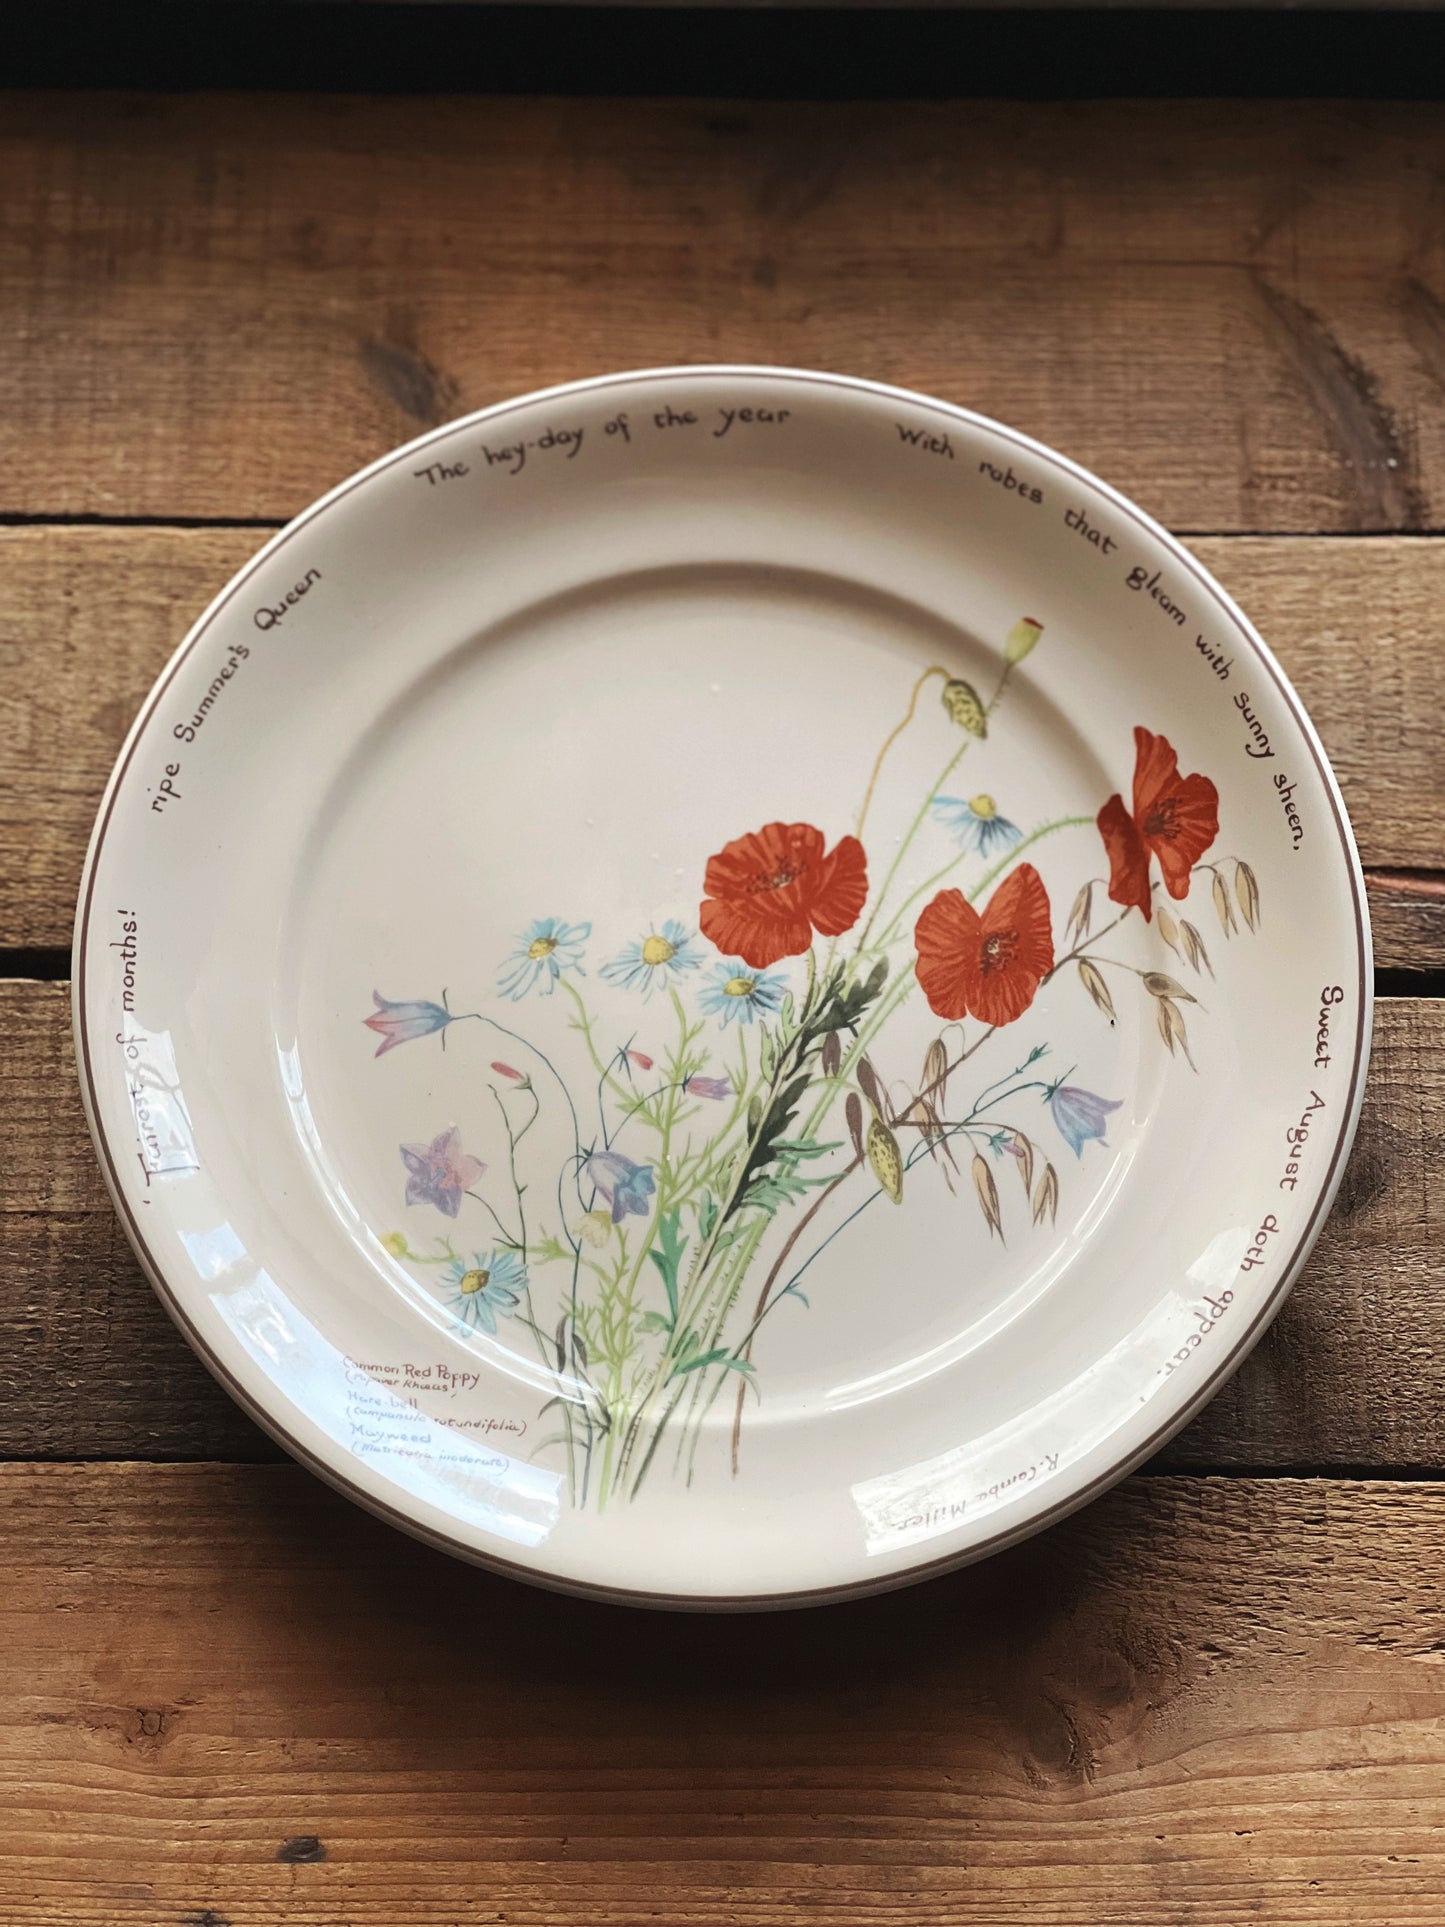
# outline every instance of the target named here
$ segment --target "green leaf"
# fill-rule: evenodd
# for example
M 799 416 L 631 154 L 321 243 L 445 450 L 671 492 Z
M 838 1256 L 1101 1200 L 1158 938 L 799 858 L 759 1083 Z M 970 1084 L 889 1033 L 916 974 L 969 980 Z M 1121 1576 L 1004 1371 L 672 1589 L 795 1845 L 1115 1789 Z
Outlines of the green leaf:
M 675 1324 L 678 1310 L 678 1283 L 681 1261 L 688 1241 L 680 1235 L 681 1210 L 675 1209 L 659 1218 L 657 1230 L 658 1244 L 647 1254 L 662 1278 L 667 1294 L 670 1313 L 670 1324 Z
M 641 1332 L 652 1334 L 669 1334 L 672 1329 L 672 1323 L 659 1311 L 649 1311 L 643 1315 L 640 1324 Z
M 820 1144 L 812 1140 L 778 1140 L 773 1147 L 777 1155 L 786 1155 L 802 1159 L 810 1159 L 820 1157 L 842 1148 L 841 1140 L 825 1144 Z
M 704 1241 L 709 1238 L 717 1221 L 718 1207 L 715 1199 L 709 1194 L 704 1197 L 697 1209 L 697 1218 L 699 1235 Z
M 670 1379 L 731 1358 L 726 1348 L 715 1348 L 707 1352 L 698 1354 L 677 1362 L 669 1375 Z
M 767 1211 L 771 1213 L 805 1195 L 809 1187 L 807 1181 L 781 1172 L 759 1178 L 748 1189 L 743 1201 L 749 1206 Z

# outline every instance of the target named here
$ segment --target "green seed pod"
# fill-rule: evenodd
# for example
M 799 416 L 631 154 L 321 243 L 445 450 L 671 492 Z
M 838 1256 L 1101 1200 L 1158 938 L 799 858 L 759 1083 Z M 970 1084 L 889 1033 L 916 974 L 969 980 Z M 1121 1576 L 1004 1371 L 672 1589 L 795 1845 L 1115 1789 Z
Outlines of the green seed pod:
M 904 1169 L 899 1145 L 892 1132 L 876 1115 L 870 1122 L 867 1137 L 867 1154 L 869 1163 L 881 1187 L 895 1203 L 901 1203 Z
M 972 686 L 961 679 L 951 679 L 945 683 L 941 696 L 942 703 L 950 718 L 972 736 L 982 739 L 987 736 L 987 719 L 984 707 Z
M 1022 618 L 1010 630 L 1005 642 L 1004 653 L 1006 662 L 1011 665 L 1021 662 L 1037 644 L 1043 632 L 1043 626 L 1033 618 Z

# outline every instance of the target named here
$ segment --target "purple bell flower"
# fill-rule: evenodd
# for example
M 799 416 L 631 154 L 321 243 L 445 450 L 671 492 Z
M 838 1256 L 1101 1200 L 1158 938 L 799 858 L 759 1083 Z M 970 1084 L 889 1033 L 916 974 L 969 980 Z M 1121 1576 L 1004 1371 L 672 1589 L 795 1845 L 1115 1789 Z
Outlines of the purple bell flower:
M 609 1203 L 613 1225 L 629 1214 L 649 1216 L 652 1208 L 650 1201 L 655 1188 L 654 1174 L 651 1166 L 640 1165 L 620 1153 L 606 1151 L 589 1156 L 582 1167 L 585 1177 Z
M 1105 1133 L 1107 1115 L 1121 1107 L 1121 1101 L 1110 1101 L 1078 1087 L 1054 1085 L 1046 1096 L 1056 1127 L 1077 1156 L 1081 1158 L 1084 1142 L 1094 1140 L 1106 1145 Z
M 402 1043 L 441 1030 L 453 1021 L 452 1015 L 441 1005 L 430 1001 L 400 1002 L 388 1001 L 374 991 L 375 1012 L 363 1019 L 365 1025 L 380 1034 L 383 1040 L 374 1054 L 378 1057 Z

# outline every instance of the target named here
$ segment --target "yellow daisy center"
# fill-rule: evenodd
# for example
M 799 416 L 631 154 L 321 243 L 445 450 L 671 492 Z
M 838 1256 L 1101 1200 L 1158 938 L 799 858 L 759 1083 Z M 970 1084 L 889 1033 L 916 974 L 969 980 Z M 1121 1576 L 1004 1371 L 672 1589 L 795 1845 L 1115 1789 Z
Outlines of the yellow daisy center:
M 740 976 L 729 979 L 723 986 L 724 995 L 736 998 L 750 997 L 754 992 L 756 983 L 754 978 Z
M 976 817 L 987 820 L 997 816 L 997 807 L 995 801 L 991 795 L 982 793 L 969 800 L 969 808 Z
M 484 1268 L 473 1268 L 465 1272 L 460 1281 L 460 1291 L 466 1295 L 471 1295 L 484 1289 L 490 1283 L 490 1271 Z
M 643 942 L 641 948 L 642 961 L 649 966 L 661 966 L 670 961 L 675 953 L 675 946 L 662 936 L 650 935 Z
M 552 937 L 539 937 L 531 942 L 528 948 L 528 957 L 532 960 L 542 960 L 550 956 L 557 947 L 557 939 Z

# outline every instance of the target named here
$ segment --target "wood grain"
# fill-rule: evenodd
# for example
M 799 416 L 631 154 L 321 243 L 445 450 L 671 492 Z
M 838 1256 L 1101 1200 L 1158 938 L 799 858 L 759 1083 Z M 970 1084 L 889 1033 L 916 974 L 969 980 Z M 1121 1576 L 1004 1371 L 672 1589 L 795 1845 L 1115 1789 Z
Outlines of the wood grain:
M 1401 968 L 1415 973 L 1445 971 L 1445 876 L 1429 871 L 1366 871 L 1366 880 L 1375 957 L 1379 966 Z
M 1197 530 L 1420 530 L 1445 522 L 1445 254 L 1436 181 L 1445 163 L 1445 128 L 1433 104 L 1249 102 L 719 104 L 693 101 L 9 95 L 0 120 L 0 280 L 14 352 L 0 360 L 0 512 L 282 518 L 395 442 L 462 410 L 565 378 L 680 360 L 752 360 L 837 368 L 919 387 L 997 415 L 1096 468 L 1173 526 Z
M 700 1619 L 598 1608 L 530 1592 L 411 1545 L 289 1467 L 0 1468 L 9 1572 L 0 1609 L 0 1916 L 12 1927 L 459 1927 L 491 1921 L 514 1927 L 788 1927 L 819 1918 L 837 1927 L 1438 1927 L 1445 1876 L 1445 1669 L 1440 1665 L 1445 1490 L 1438 1486 L 1193 1479 L 1137 1480 L 1051 1533 L 986 1565 L 887 1599 L 771 1619 Z
M 151 682 L 198 612 L 265 538 L 264 531 L 82 528 L 0 529 L 0 948 L 67 946 L 86 839 L 113 758 Z M 1445 864 L 1445 732 L 1445 656 L 1438 647 L 1438 612 L 1445 603 L 1445 539 L 1199 539 L 1192 546 L 1260 626 L 1299 688 L 1336 764 L 1366 864 L 1376 869 L 1428 869 Z M 1376 881 L 1377 961 L 1392 968 L 1432 967 L 1445 949 L 1440 895 L 1386 875 Z
M 1445 1231 L 1445 1003 L 1392 998 L 1379 1004 L 1373 1061 L 1360 1133 L 1335 1212 L 1308 1269 L 1277 1322 L 1243 1369 L 1160 1461 L 1173 1467 L 1445 1467 L 1445 1305 L 1438 1286 Z M 0 1034 L 11 1041 L 0 1065 L 0 1216 L 8 1259 L 0 1280 L 0 1458 L 271 1458 L 279 1455 L 204 1372 L 169 1323 L 133 1260 L 103 1188 L 75 1089 L 64 987 L 12 982 L 0 985 Z

